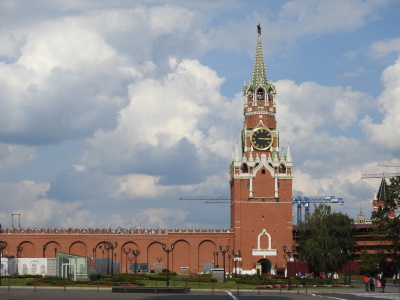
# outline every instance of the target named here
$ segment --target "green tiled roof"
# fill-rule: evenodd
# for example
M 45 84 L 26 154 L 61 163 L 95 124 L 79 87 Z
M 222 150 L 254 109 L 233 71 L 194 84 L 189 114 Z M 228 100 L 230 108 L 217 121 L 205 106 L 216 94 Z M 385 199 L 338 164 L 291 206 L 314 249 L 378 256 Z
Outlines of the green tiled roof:
M 267 76 L 264 58 L 263 54 L 261 41 L 261 37 L 260 32 L 258 35 L 256 51 L 256 55 L 254 63 L 252 78 L 251 83 L 252 86 L 266 85 L 268 81 L 267 80 Z
M 261 29 L 262 28 L 258 27 L 258 34 L 256 52 L 251 82 L 246 86 L 244 86 L 244 93 L 251 86 L 254 90 L 260 86 L 262 86 L 268 91 L 271 86 L 272 86 L 275 92 L 275 88 L 272 84 L 268 83 L 267 73 L 266 70 L 262 47 L 261 38 Z

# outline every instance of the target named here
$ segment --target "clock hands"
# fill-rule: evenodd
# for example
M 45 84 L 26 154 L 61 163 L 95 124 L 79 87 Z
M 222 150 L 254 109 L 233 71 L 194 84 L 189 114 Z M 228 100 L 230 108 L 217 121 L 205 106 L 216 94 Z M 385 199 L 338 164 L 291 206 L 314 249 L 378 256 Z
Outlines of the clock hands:
M 268 128 L 264 127 L 259 127 L 255 129 L 254 129 L 252 133 L 251 132 L 250 141 L 251 145 L 257 150 L 265 150 L 269 149 L 272 145 L 273 139 L 271 131 Z

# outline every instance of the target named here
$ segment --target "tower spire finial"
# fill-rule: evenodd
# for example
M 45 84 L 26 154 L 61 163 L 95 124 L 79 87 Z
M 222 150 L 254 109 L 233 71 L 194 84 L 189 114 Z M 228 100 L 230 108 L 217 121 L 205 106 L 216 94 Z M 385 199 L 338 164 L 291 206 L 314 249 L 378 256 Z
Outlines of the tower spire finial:
M 262 49 L 261 38 L 261 27 L 260 22 L 257 26 L 258 37 L 257 38 L 256 56 L 255 58 L 253 72 L 252 76 L 251 85 L 255 86 L 266 85 L 268 83 L 266 70 L 265 65 L 264 57 Z

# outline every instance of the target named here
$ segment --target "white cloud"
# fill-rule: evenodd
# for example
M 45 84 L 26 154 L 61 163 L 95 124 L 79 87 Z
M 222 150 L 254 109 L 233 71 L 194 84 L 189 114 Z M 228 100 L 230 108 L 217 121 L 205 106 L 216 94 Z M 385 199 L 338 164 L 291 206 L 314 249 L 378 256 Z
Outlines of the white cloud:
M 263 35 L 268 35 L 268 50 L 267 55 L 276 54 L 284 49 L 287 51 L 293 51 L 293 46 L 307 37 L 320 36 L 331 33 L 343 32 L 351 32 L 366 25 L 370 20 L 374 20 L 378 18 L 377 13 L 378 9 L 385 6 L 389 1 L 385 0 L 378 1 L 372 0 L 367 1 L 357 0 L 352 1 L 344 0 L 331 1 L 329 0 L 294 0 L 284 2 L 277 13 L 267 6 L 258 9 L 246 18 L 240 21 L 231 20 L 228 24 L 223 24 L 223 26 L 213 29 L 209 43 L 217 48 L 232 49 L 240 49 L 246 45 L 251 56 L 254 52 L 254 40 L 253 36 L 248 34 L 250 32 L 255 32 L 255 24 L 260 22 L 263 29 Z M 243 36 L 243 40 L 236 37 Z
M 175 228 L 180 226 L 184 221 L 187 215 L 187 212 L 177 210 L 167 209 L 163 209 L 151 208 L 140 212 L 140 213 L 135 215 L 131 220 L 132 224 L 138 227 L 153 228 Z
M 365 69 L 361 67 L 360 67 L 355 70 L 350 72 L 346 72 L 341 75 L 345 78 L 356 78 L 358 77 L 364 73 L 365 73 Z
M 115 179 L 119 182 L 119 189 L 115 192 L 114 197 L 117 198 L 133 198 L 137 197 L 144 198 L 153 198 L 162 196 L 168 189 L 168 187 L 158 186 L 159 177 L 153 176 L 149 176 L 141 174 L 130 174 L 132 175 L 121 176 Z
M 383 120 L 379 123 L 374 123 L 370 117 L 365 117 L 360 123 L 364 131 L 367 138 L 372 145 L 380 149 L 392 152 L 395 156 L 399 156 L 400 140 L 400 133 L 398 129 L 400 126 L 400 121 L 399 117 L 400 111 L 400 56 L 394 64 L 386 68 L 382 74 L 381 79 L 381 83 L 384 89 L 378 98 L 378 103 L 380 111 L 383 113 Z
M 67 139 L 79 138 L 90 135 L 95 128 L 109 128 L 114 126 L 118 112 L 127 102 L 128 85 L 147 74 L 152 75 L 157 70 L 157 76 L 162 76 L 162 66 L 165 56 L 174 51 L 178 43 L 192 45 L 182 41 L 190 36 L 191 23 L 201 21 L 196 13 L 183 8 L 164 7 L 140 8 L 125 10 L 94 11 L 87 14 L 43 21 L 17 32 L 5 29 L 0 35 L 0 39 L 6 40 L 8 46 L 3 50 L 4 55 L 13 56 L 9 53 L 13 48 L 14 55 L 18 55 L 18 59 L 8 64 L 0 63 L 0 104 L 3 108 L 0 114 L 0 136 L 9 136 L 8 142 L 37 144 L 58 142 Z M 169 46 L 162 36 L 168 36 L 177 41 Z M 197 49 L 194 42 L 193 46 L 186 46 L 186 50 Z M 15 33 L 18 37 L 13 39 L 9 38 Z M 163 16 L 162 21 L 155 16 Z
M 334 2 L 327 0 L 300 0 L 285 2 L 279 15 L 284 24 L 298 24 L 294 27 L 287 27 L 287 30 L 294 28 L 293 34 L 300 34 L 301 36 L 311 34 L 317 34 L 340 30 L 351 30 L 365 25 L 366 19 L 372 15 L 379 6 L 383 6 L 388 1 L 365 1 L 357 0 L 353 1 L 339 0 Z
M 26 180 L 15 183 L 0 183 L 0 193 L 2 196 L 2 211 L 19 210 L 25 208 L 35 201 L 39 198 L 43 198 L 49 187 L 49 183 L 36 183 L 30 180 Z
M 280 129 L 285 133 L 286 138 L 295 141 L 316 133 L 325 131 L 328 127 L 339 127 L 343 129 L 347 129 L 355 124 L 362 113 L 372 106 L 373 100 L 371 96 L 355 91 L 350 88 L 321 86 L 313 82 L 306 82 L 296 85 L 293 81 L 285 80 L 275 82 L 278 90 L 277 103 L 277 115 L 278 120 L 282 120 L 279 124 Z M 290 122 L 283 121 L 290 120 Z
M 35 227 L 42 227 L 43 224 L 53 223 L 59 224 L 60 227 L 67 228 L 92 227 L 95 225 L 93 213 L 88 209 L 82 208 L 82 203 L 78 202 L 61 203 L 54 200 L 42 199 L 34 203 L 26 209 L 19 210 L 18 212 L 21 213 L 21 218 L 24 222 L 23 226 Z
M 399 53 L 400 51 L 400 38 L 393 38 L 393 39 L 382 41 L 377 41 L 372 44 L 370 48 L 369 53 L 372 58 L 381 58 L 386 56 L 392 53 L 392 52 Z
M 30 147 L 0 143 L 0 173 L 5 173 L 16 170 L 23 165 L 30 162 L 36 158 L 37 158 L 36 149 Z
M 240 119 L 240 106 L 241 100 L 237 99 L 232 103 L 222 96 L 219 90 L 223 81 L 214 71 L 196 61 L 184 60 L 176 65 L 166 77 L 159 81 L 155 80 L 144 80 L 130 86 L 130 104 L 120 112 L 117 129 L 110 131 L 98 131 L 94 137 L 88 141 L 88 146 L 84 161 L 86 165 L 93 166 L 101 164 L 114 172 L 121 167 L 132 166 L 131 172 L 135 172 L 134 167 L 141 169 L 140 165 L 148 163 L 154 150 L 157 156 L 174 155 L 169 151 L 177 151 L 176 147 L 182 143 L 190 147 L 190 151 L 181 152 L 190 159 L 192 165 L 207 160 L 210 155 L 230 158 L 230 153 L 219 151 L 222 146 L 231 145 L 232 133 L 224 126 L 224 122 L 232 119 L 231 111 L 236 111 L 236 118 Z M 163 163 L 171 158 L 166 156 Z M 148 158 L 140 157 L 147 154 Z M 186 159 L 183 155 L 182 162 Z
M 94 128 L 114 126 L 116 111 L 125 104 L 127 88 L 124 95 L 123 82 L 133 78 L 132 73 L 128 74 L 125 68 L 118 67 L 124 62 L 117 59 L 112 63 L 111 58 L 114 53 L 96 55 L 96 50 L 103 51 L 97 40 L 88 38 L 78 35 L 85 30 L 77 27 L 69 28 L 67 24 L 54 24 L 52 33 L 39 31 L 31 34 L 20 58 L 18 63 L 6 65 L 0 64 L 0 76 L 1 82 L 0 103 L 2 107 L 0 114 L 0 137 L 10 142 L 18 143 L 37 144 L 59 141 L 64 139 L 81 137 L 91 133 Z M 70 42 L 75 38 L 74 44 Z M 120 93 L 115 93 L 118 88 Z
M 28 70 L 34 70 L 38 78 L 49 76 L 52 71 L 57 68 L 68 70 L 75 70 L 90 67 L 97 64 L 111 59 L 115 57 L 116 51 L 105 42 L 98 32 L 83 26 L 75 19 L 68 19 L 60 21 L 46 22 L 31 30 L 29 34 L 25 45 L 21 50 L 21 56 L 18 61 L 19 64 Z

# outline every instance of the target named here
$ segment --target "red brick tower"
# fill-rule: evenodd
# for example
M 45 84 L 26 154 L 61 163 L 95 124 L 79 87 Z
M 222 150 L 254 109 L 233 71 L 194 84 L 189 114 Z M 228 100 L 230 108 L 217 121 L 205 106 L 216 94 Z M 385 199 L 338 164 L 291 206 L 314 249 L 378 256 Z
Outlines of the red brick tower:
M 261 42 L 261 28 L 258 24 L 258 34 L 256 54 L 251 82 L 244 86 L 244 123 L 242 133 L 241 148 L 237 145 L 233 155 L 230 171 L 231 197 L 231 226 L 235 231 L 235 251 L 241 250 L 241 266 L 237 266 L 242 273 L 282 273 L 286 268 L 286 261 L 283 256 L 282 246 L 286 245 L 289 250 L 293 244 L 292 231 L 292 160 L 288 146 L 286 157 L 280 154 L 279 143 L 279 133 L 276 120 L 276 104 L 275 100 L 276 90 L 274 85 L 268 82 Z

